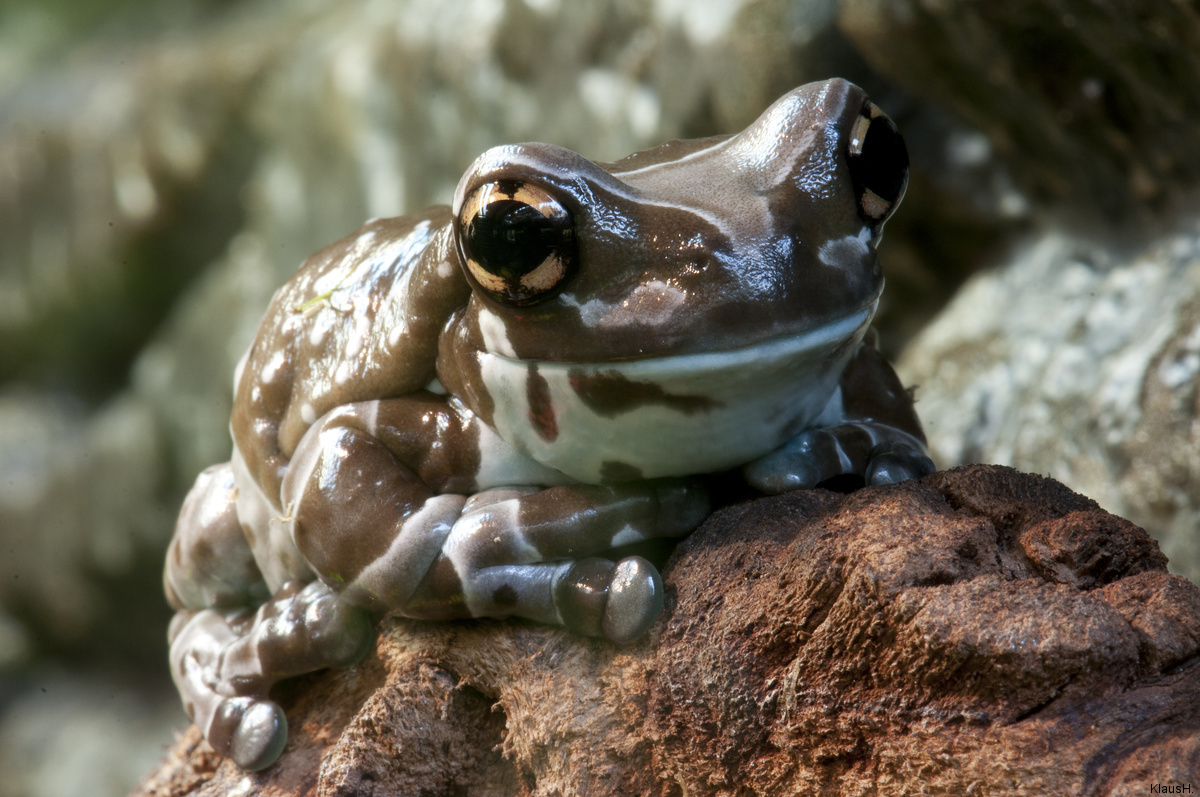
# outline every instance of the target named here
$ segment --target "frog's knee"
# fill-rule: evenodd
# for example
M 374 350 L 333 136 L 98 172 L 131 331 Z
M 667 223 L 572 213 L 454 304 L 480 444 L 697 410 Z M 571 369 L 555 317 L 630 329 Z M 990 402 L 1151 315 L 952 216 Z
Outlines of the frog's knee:
M 603 637 L 618 643 L 632 642 L 646 632 L 661 612 L 664 600 L 663 583 L 657 569 L 645 559 L 633 555 L 614 563 L 609 560 L 591 557 L 571 563 L 558 577 L 554 586 L 555 602 L 564 624 L 568 629 L 586 636 Z
M 352 603 L 379 613 L 402 608 L 438 555 L 445 537 L 459 518 L 466 498 L 455 494 L 435 495 L 374 436 L 352 428 L 332 426 L 322 429 L 314 426 L 299 444 L 282 488 L 282 499 L 291 512 L 290 529 L 295 546 L 320 579 Z
M 180 511 L 164 568 L 163 587 L 172 608 L 196 610 L 211 608 L 225 609 L 256 604 L 266 599 L 269 594 L 239 521 L 236 509 L 238 491 L 230 462 L 207 468 L 197 477 Z

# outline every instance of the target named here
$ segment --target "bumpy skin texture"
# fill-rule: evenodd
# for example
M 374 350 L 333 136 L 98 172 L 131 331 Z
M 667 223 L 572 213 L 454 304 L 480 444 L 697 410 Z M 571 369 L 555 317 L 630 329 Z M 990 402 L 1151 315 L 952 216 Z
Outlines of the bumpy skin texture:
M 904 192 L 908 162 L 895 126 L 856 87 L 837 79 L 793 90 L 738 136 L 664 145 L 611 164 L 596 164 L 555 146 L 528 144 L 489 150 L 462 177 L 453 205 L 406 218 L 377 220 L 311 257 L 277 293 L 236 376 L 232 461 L 202 473 L 182 510 L 164 573 L 168 598 L 179 613 L 172 625 L 171 668 L 187 709 L 215 748 L 249 770 L 269 765 L 284 747 L 287 722 L 266 692 L 280 678 L 355 661 L 370 644 L 371 614 L 433 619 L 519 616 L 622 643 L 641 636 L 664 605 L 661 577 L 650 561 L 610 552 L 627 544 L 691 533 L 711 510 L 699 474 L 741 467 L 749 484 L 767 492 L 793 491 L 847 473 L 880 485 L 932 471 L 911 399 L 865 337 L 883 284 L 874 245 Z

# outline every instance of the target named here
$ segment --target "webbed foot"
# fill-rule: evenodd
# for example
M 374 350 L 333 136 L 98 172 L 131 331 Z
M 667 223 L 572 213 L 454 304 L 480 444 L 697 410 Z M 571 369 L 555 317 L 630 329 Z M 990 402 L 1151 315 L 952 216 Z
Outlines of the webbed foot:
M 252 771 L 270 766 L 282 752 L 287 738 L 287 723 L 282 709 L 266 697 L 272 685 L 279 680 L 332 666 L 348 666 L 362 659 L 369 649 L 373 634 L 371 620 L 364 611 L 344 603 L 322 583 L 289 582 L 255 613 L 223 613 L 213 610 L 178 612 L 171 628 L 171 672 L 189 715 L 217 751 L 230 757 L 241 767 Z
M 776 450 L 744 466 L 743 473 L 750 484 L 764 493 L 773 494 L 813 487 L 825 480 L 845 474 L 862 476 L 867 485 L 891 484 L 926 475 L 934 471 L 935 467 L 922 441 L 911 435 L 884 425 L 867 422 L 849 422 L 837 426 L 807 429 Z

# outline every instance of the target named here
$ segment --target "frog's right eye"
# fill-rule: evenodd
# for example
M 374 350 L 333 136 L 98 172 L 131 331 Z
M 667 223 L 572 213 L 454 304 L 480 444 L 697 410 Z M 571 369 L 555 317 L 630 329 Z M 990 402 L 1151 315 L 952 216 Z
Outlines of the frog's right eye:
M 909 174 L 909 158 L 903 138 L 894 122 L 877 106 L 867 101 L 855 122 L 847 145 L 847 158 L 860 216 L 878 230 L 898 207 L 905 193 Z
M 571 213 L 543 187 L 515 180 L 503 180 L 480 185 L 466 196 L 456 222 L 460 251 L 469 275 L 478 286 L 498 301 L 519 306 L 532 304 L 553 297 L 574 273 L 577 260 L 577 247 Z

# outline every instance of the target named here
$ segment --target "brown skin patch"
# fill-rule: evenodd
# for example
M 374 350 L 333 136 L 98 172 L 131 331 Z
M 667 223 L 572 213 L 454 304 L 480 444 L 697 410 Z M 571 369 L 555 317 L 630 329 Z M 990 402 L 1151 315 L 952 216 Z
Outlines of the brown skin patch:
M 295 541 L 305 558 L 328 584 L 349 584 L 365 568 L 386 552 L 396 532 L 398 516 L 418 508 L 432 492 L 389 451 L 374 438 L 352 429 L 334 428 L 322 431 L 320 457 L 296 506 L 294 533 Z
M 668 394 L 661 386 L 653 382 L 633 381 L 616 371 L 609 371 L 593 374 L 573 369 L 569 374 L 569 380 L 572 388 L 586 405 L 602 417 L 611 418 L 647 405 L 661 405 L 690 416 L 698 412 L 708 412 L 721 405 L 708 396 Z
M 479 428 L 475 417 L 458 413 L 444 398 L 422 391 L 417 391 L 407 396 L 378 402 L 375 418 L 374 435 L 404 466 L 414 471 L 422 482 L 436 493 L 469 493 L 477 490 L 474 479 L 479 469 Z M 338 411 L 328 422 L 360 429 L 366 433 L 371 404 L 348 406 Z
M 459 268 L 442 268 L 455 259 L 443 232 L 452 224 L 448 207 L 438 206 L 418 215 L 372 221 L 354 233 L 309 257 L 292 278 L 279 289 L 264 317 L 238 383 L 231 419 L 231 432 L 249 471 L 278 512 L 279 487 L 290 457 L 309 424 L 304 420 L 306 403 L 318 416 L 343 404 L 412 392 L 426 385 L 434 372 L 439 336 L 452 314 L 469 300 L 470 288 Z M 387 344 L 388 334 L 376 328 L 358 357 L 349 357 L 347 343 L 366 321 L 373 325 L 403 315 L 407 332 L 394 344 Z M 405 239 L 410 242 L 404 256 L 368 273 L 363 283 L 337 282 L 337 274 L 350 274 L 367 258 L 374 258 Z M 341 292 L 369 294 L 371 301 L 360 307 L 346 304 Z M 355 377 L 342 385 L 328 379 L 343 365 L 353 368 Z M 314 341 L 310 327 L 321 316 L 330 322 L 329 332 Z M 368 246 L 361 237 L 368 232 L 375 236 Z M 325 294 L 318 291 L 336 282 L 337 288 Z M 282 352 L 281 364 L 272 360 Z
M 493 593 L 492 600 L 497 606 L 506 607 L 512 607 L 517 604 L 519 597 L 515 589 L 510 585 L 506 584 L 496 589 Z
M 552 400 L 547 382 L 539 373 L 536 365 L 531 365 L 528 372 L 526 388 L 529 408 L 529 421 L 542 439 L 551 442 L 557 439 L 559 432 Z
M 444 620 L 470 617 L 463 592 L 463 584 L 456 572 L 452 562 L 447 558 L 442 557 L 433 565 L 411 597 L 400 614 L 407 617 L 432 620 Z
M 876 421 L 909 433 L 921 441 L 926 439 L 914 408 L 912 396 L 904 387 L 889 363 L 877 350 L 868 345 L 862 345 L 844 371 L 840 381 L 845 404 L 845 414 L 850 418 Z
M 601 482 L 605 484 L 613 484 L 643 479 L 642 471 L 635 466 L 619 461 L 606 461 L 601 464 L 600 476 Z

